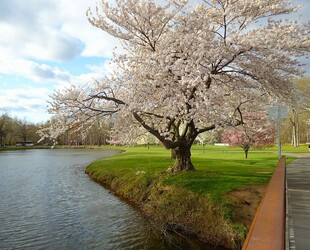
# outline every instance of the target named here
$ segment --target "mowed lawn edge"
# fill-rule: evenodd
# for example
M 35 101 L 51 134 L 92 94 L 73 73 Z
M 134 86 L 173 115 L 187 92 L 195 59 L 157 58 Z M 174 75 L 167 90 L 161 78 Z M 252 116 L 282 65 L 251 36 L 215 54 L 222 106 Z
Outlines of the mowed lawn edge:
M 86 172 L 89 176 L 123 199 L 130 201 L 152 220 L 156 222 L 164 230 L 175 230 L 184 234 L 196 235 L 202 240 L 215 245 L 221 245 L 230 249 L 240 249 L 248 231 L 248 225 L 245 225 L 236 211 L 255 211 L 259 203 L 250 204 L 230 199 L 229 194 L 239 190 L 253 190 L 251 194 L 256 200 L 261 198 L 252 187 L 259 186 L 266 186 L 278 162 L 277 155 L 271 150 L 260 151 L 256 150 L 249 153 L 249 157 L 245 160 L 243 151 L 237 148 L 209 146 L 204 148 L 195 145 L 192 149 L 192 161 L 197 171 L 188 173 L 169 174 L 165 171 L 174 163 L 170 156 L 170 151 L 160 146 L 152 146 L 148 148 L 140 145 L 139 147 L 120 147 L 126 151 L 117 155 L 96 161 L 87 167 Z M 287 164 L 296 159 L 287 156 Z

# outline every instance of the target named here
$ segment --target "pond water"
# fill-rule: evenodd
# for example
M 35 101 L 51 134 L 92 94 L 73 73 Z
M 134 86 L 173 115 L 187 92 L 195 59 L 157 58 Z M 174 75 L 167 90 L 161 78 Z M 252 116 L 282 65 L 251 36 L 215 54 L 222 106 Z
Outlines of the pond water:
M 0 249 L 155 249 L 215 249 L 199 241 L 186 239 L 182 236 L 166 235 L 165 237 L 155 228 L 136 210 L 126 203 L 118 199 L 101 186 L 90 179 L 84 172 L 87 165 L 97 159 L 117 153 L 117 151 L 109 150 L 26 150 L 22 151 L 6 151 L 0 152 Z

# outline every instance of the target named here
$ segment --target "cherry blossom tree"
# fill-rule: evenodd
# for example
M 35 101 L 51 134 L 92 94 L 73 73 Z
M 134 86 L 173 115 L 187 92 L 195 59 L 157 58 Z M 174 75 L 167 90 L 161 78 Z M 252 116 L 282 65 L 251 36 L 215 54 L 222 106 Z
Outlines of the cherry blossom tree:
M 264 147 L 270 145 L 274 143 L 276 139 L 276 129 L 274 121 L 268 120 L 267 114 L 263 112 L 257 113 L 248 113 L 244 115 L 244 123 L 237 127 L 232 127 L 228 128 L 223 132 L 222 137 L 222 143 L 229 143 L 230 146 L 239 146 L 243 148 L 245 154 L 245 158 L 248 158 L 248 152 L 251 147 L 259 148 Z
M 176 157 L 172 172 L 194 170 L 190 149 L 197 136 L 204 132 L 229 125 L 236 126 L 243 123 L 242 113 L 251 106 L 267 104 L 272 98 L 283 99 L 288 97 L 292 91 L 291 76 L 302 74 L 297 59 L 309 51 L 310 43 L 308 25 L 274 19 L 280 15 L 288 14 L 298 10 L 285 0 L 218 0 L 202 1 L 194 7 L 185 0 L 172 0 L 163 5 L 150 0 L 116 0 L 114 5 L 104 2 L 98 5 L 95 12 L 88 10 L 87 15 L 90 23 L 117 38 L 123 43 L 122 54 L 116 54 L 112 62 L 116 70 L 103 81 L 96 81 L 85 86 L 75 85 L 54 94 L 50 112 L 56 116 L 55 122 L 46 133 L 54 136 L 74 126 L 81 129 L 91 126 L 94 120 L 108 118 L 117 116 L 116 124 L 118 133 L 123 133 L 122 139 L 127 140 L 140 133 L 141 128 L 152 134 L 168 149 L 173 149 Z M 258 20 L 266 20 L 266 24 L 258 25 Z

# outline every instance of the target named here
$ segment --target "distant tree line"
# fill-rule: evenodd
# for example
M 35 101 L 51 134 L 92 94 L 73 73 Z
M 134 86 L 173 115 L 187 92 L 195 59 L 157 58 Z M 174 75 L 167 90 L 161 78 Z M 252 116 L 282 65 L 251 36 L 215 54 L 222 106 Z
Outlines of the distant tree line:
M 6 146 L 21 145 L 27 146 L 25 145 L 32 145 L 36 143 L 39 139 L 39 135 L 37 133 L 39 126 L 38 124 L 31 123 L 24 119 L 15 118 L 11 117 L 8 113 L 4 111 L 0 112 L 0 147 Z
M 64 134 L 58 137 L 56 144 L 61 145 L 67 145 L 74 146 L 83 145 L 100 146 L 110 144 L 112 135 L 108 126 L 103 126 L 99 124 L 94 124 L 91 128 L 86 131 L 80 131 L 72 130 L 68 129 Z M 55 143 L 53 142 L 48 142 L 51 143 Z
M 310 143 L 310 77 L 304 77 L 295 80 L 295 102 L 293 106 L 289 108 L 289 113 L 288 118 L 282 121 L 281 128 L 281 140 L 285 143 L 291 143 L 295 147 L 299 147 L 299 144 L 304 143 Z
M 38 132 L 43 128 L 49 125 L 53 121 L 48 121 L 44 123 L 35 123 L 29 122 L 26 118 L 22 119 L 15 117 L 10 116 L 6 111 L 0 111 L 0 147 L 9 146 L 21 146 L 44 145 L 53 145 L 56 141 L 56 144 L 63 145 L 69 145 L 73 146 L 82 145 L 95 145 L 99 146 L 109 144 L 111 140 L 112 135 L 109 128 L 109 125 L 103 125 L 98 123 L 93 125 L 91 128 L 86 131 L 80 132 L 68 127 L 68 129 L 62 134 L 64 135 L 59 136 L 55 142 L 48 139 L 41 140 L 41 136 Z

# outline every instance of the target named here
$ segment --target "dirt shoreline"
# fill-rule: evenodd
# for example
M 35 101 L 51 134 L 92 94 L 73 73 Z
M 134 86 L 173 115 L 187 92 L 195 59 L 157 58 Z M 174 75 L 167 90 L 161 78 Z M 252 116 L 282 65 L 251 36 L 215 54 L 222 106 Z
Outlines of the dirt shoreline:
M 268 185 L 254 185 L 252 186 L 248 186 L 232 192 L 227 195 L 226 197 L 230 200 L 236 204 L 234 211 L 235 212 L 236 220 L 237 221 L 242 224 L 246 226 L 249 231 L 250 228 L 257 209 L 265 193 L 267 186 Z

